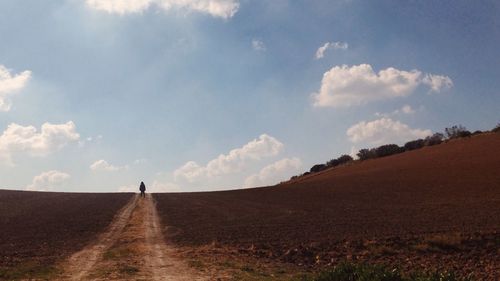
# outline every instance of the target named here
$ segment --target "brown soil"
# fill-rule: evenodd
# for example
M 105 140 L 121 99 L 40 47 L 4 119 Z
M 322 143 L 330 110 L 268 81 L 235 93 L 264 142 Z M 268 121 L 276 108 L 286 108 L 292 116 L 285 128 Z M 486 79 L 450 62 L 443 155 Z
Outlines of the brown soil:
M 58 261 L 81 249 L 92 240 L 108 226 L 117 211 L 131 198 L 131 194 L 90 194 L 12 191 L 0 190 L 0 280 L 33 277 L 44 277 L 51 276 L 56 270 L 53 265 Z
M 460 139 L 440 145 L 378 159 L 354 163 L 273 187 L 217 192 L 166 194 L 155 194 L 158 204 L 158 210 L 164 224 L 170 227 L 163 229 L 169 240 L 183 246 L 198 246 L 201 252 L 190 254 L 194 256 L 223 256 L 228 253 L 237 253 L 241 256 L 286 262 L 310 268 L 321 268 L 346 260 L 394 265 L 408 270 L 421 269 L 437 269 L 454 270 L 463 276 L 472 272 L 482 280 L 497 280 L 500 269 L 500 134 L 484 134 L 465 139 Z

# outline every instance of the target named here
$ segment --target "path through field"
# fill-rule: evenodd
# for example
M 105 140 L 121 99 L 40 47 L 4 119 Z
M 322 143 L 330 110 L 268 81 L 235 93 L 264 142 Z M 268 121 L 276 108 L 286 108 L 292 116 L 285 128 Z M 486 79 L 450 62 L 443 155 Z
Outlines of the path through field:
M 202 280 L 206 279 L 189 268 L 176 254 L 173 248 L 165 244 L 162 236 L 159 218 L 156 211 L 155 202 L 149 193 L 146 198 L 135 197 L 118 213 L 106 232 L 100 235 L 96 242 L 71 256 L 64 266 L 60 280 L 176 280 L 181 281 L 186 280 Z

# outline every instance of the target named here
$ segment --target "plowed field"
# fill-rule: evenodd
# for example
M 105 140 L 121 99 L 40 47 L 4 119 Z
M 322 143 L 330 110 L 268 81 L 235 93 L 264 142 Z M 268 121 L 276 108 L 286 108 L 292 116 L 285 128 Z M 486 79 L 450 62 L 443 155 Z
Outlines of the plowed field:
M 109 225 L 115 215 L 130 199 L 133 194 L 100 194 L 33 192 L 12 191 L 0 190 L 0 279 L 8 279 L 26 276 L 35 276 L 49 274 L 53 269 L 54 263 L 63 259 L 82 248 L 91 241 Z
M 158 210 L 164 224 L 170 226 L 164 230 L 168 238 L 179 245 L 213 245 L 203 249 L 215 255 L 223 250 L 238 254 L 283 261 L 313 267 L 327 266 L 345 260 L 353 260 L 392 264 L 410 269 L 419 268 L 423 269 L 436 268 L 454 269 L 465 275 L 472 272 L 483 278 L 495 279 L 500 269 L 500 158 L 500 134 L 483 134 L 471 138 L 455 140 L 440 145 L 382 158 L 359 162 L 339 167 L 273 187 L 217 192 L 166 194 L 156 194 Z

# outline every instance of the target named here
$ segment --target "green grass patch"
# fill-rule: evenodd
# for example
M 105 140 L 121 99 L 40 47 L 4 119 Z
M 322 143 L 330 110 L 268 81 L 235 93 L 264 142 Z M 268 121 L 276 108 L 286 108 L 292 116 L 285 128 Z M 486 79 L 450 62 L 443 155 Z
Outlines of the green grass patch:
M 451 272 L 444 272 L 440 273 L 436 272 L 432 273 L 423 273 L 415 272 L 405 276 L 401 271 L 395 268 L 393 269 L 377 265 L 343 263 L 331 269 L 321 272 L 313 276 L 302 279 L 304 281 L 472 281 L 472 278 L 460 278 Z

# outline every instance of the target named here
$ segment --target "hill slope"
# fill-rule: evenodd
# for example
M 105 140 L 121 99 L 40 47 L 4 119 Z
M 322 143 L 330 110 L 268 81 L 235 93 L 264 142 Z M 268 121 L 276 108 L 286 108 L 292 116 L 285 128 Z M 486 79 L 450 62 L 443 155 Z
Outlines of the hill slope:
M 343 259 L 355 256 L 361 259 L 363 251 L 369 251 L 369 241 L 382 241 L 380 247 L 388 247 L 399 253 L 398 247 L 425 246 L 430 236 L 441 232 L 445 240 L 457 240 L 458 247 L 467 240 L 469 247 L 464 246 L 463 251 L 482 249 L 493 264 L 500 265 L 499 256 L 495 249 L 499 247 L 500 210 L 500 134 L 483 134 L 471 138 L 456 140 L 440 145 L 378 159 L 370 160 L 336 168 L 291 182 L 273 187 L 229 191 L 180 194 L 157 194 L 158 210 L 167 228 L 166 233 L 171 240 L 182 245 L 202 245 L 214 242 L 218 245 L 237 248 L 241 251 L 301 263 L 316 263 L 318 257 L 326 261 Z M 416 247 L 405 256 L 420 255 Z M 395 241 L 406 241 L 399 246 L 392 245 Z M 487 238 L 476 233 L 491 233 Z M 474 233 L 482 237 L 472 239 Z M 493 243 L 493 248 L 488 248 L 487 243 Z M 392 255 L 399 259 L 406 257 Z

